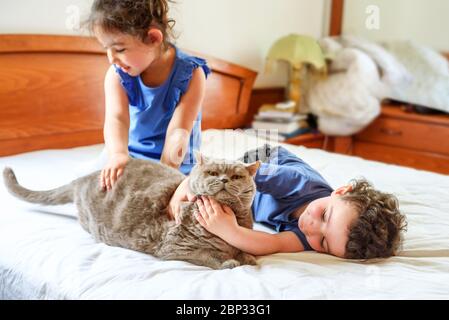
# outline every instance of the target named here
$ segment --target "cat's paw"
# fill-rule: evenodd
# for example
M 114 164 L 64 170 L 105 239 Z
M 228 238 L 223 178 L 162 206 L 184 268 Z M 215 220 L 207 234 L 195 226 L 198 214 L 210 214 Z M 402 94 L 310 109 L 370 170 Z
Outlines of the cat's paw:
M 234 259 L 229 259 L 221 264 L 220 269 L 231 269 L 240 266 L 240 262 Z
M 252 255 L 244 253 L 241 253 L 238 258 L 242 266 L 243 265 L 257 265 L 257 261 L 255 257 Z

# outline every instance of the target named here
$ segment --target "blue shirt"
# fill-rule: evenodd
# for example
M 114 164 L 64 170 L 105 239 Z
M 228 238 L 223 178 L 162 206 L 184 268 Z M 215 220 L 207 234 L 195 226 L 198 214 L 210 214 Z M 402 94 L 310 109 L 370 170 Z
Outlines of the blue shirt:
M 279 232 L 286 231 L 291 231 L 295 233 L 303 245 L 305 250 L 312 250 L 303 233 L 298 226 L 298 219 L 293 217 L 292 214 L 303 205 L 319 198 L 330 196 L 333 190 L 321 175 L 306 163 L 295 155 L 282 147 L 277 147 L 270 156 L 267 163 L 262 163 L 255 177 L 255 181 L 257 189 L 252 208 L 254 219 L 257 222 L 263 223 Z
M 128 147 L 130 156 L 142 159 L 159 161 L 161 157 L 165 141 L 167 129 L 174 112 L 183 94 L 187 91 L 194 69 L 201 67 L 207 77 L 211 72 L 205 60 L 200 58 L 191 56 L 184 53 L 175 46 L 176 54 L 175 60 L 171 71 L 165 82 L 161 85 L 157 87 L 149 87 L 144 84 L 140 76 L 133 77 L 126 73 L 116 66 L 115 67 L 116 71 L 120 77 L 121 83 L 127 94 L 129 101 L 130 124 L 129 133 L 129 142 Z M 180 167 L 180 171 L 188 175 L 195 163 L 193 151 L 200 149 L 201 139 L 201 111 L 194 124 L 190 137 L 188 149 L 186 152 L 185 157 Z

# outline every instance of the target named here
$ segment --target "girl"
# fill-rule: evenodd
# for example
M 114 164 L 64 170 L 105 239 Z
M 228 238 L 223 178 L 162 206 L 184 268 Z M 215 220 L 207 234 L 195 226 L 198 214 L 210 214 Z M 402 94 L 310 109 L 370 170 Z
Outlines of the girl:
M 193 166 L 193 151 L 200 148 L 201 115 L 200 111 L 205 92 L 205 80 L 210 71 L 205 60 L 185 54 L 168 41 L 174 20 L 168 19 L 168 0 L 136 0 L 132 1 L 102 0 L 94 0 L 88 23 L 90 29 L 107 51 L 107 55 L 111 65 L 105 76 L 106 111 L 104 129 L 104 136 L 108 160 L 102 171 L 101 178 L 101 188 L 109 190 L 123 173 L 124 168 L 130 157 L 160 161 L 165 164 L 181 170 L 184 174 L 188 174 Z

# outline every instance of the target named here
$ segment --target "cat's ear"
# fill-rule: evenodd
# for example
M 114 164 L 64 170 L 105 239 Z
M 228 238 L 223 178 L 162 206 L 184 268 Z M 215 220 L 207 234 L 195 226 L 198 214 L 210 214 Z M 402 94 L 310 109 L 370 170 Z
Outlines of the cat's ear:
M 194 150 L 194 154 L 196 161 L 196 162 L 198 165 L 202 165 L 206 163 L 206 161 L 207 161 L 205 156 L 199 151 L 198 150 Z
M 245 166 L 251 176 L 255 176 L 255 175 L 261 164 L 261 162 L 262 161 L 258 160 L 257 161 L 250 164 L 245 164 Z

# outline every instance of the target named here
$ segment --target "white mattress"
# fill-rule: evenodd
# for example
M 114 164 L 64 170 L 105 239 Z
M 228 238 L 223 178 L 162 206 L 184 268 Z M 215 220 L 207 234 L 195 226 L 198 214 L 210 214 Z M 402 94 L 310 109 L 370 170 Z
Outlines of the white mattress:
M 275 254 L 258 258 L 258 266 L 244 266 L 229 270 L 215 271 L 180 261 L 161 261 L 151 256 L 125 249 L 112 247 L 96 242 L 78 224 L 75 218 L 75 206 L 40 207 L 19 201 L 7 194 L 2 182 L 0 188 L 0 299 L 35 299 L 445 299 L 449 298 L 449 176 L 378 163 L 301 147 L 284 145 L 320 171 L 333 187 L 338 187 L 354 177 L 364 176 L 380 189 L 394 193 L 399 197 L 401 209 L 407 214 L 409 226 L 402 254 L 376 263 L 365 264 L 313 252 Z M 21 183 L 30 188 L 45 189 L 58 186 L 72 179 L 76 168 L 82 163 L 95 158 L 102 149 L 101 145 L 64 150 L 42 151 L 10 157 L 0 158 L 0 170 L 6 165 L 14 168 Z M 203 152 L 207 155 L 235 159 L 248 149 L 262 145 L 264 141 L 237 132 L 210 130 L 203 134 Z

